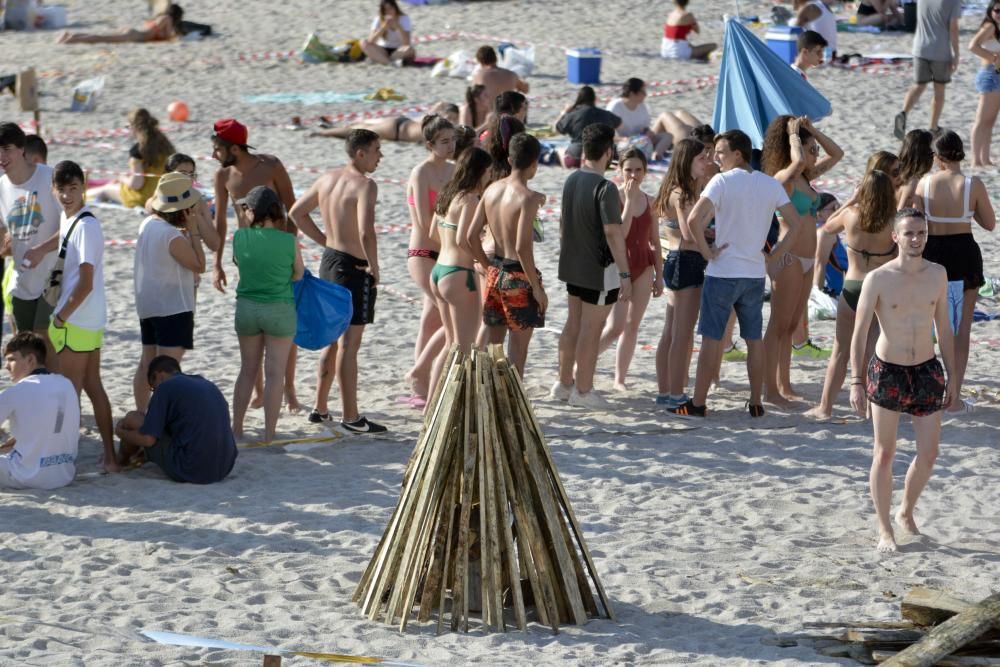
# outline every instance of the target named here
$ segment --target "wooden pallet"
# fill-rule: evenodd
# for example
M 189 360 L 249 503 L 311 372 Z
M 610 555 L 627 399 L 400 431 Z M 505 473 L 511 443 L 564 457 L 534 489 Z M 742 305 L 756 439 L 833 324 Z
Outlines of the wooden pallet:
M 370 620 L 382 619 L 404 631 L 415 611 L 418 622 L 427 622 L 435 615 L 439 633 L 446 618 L 452 631 L 469 629 L 470 617 L 477 611 L 484 630 L 506 631 L 511 624 L 524 631 L 532 609 L 537 620 L 557 632 L 561 624 L 582 624 L 599 615 L 615 618 L 587 545 L 519 377 L 497 345 L 488 352 L 476 351 L 470 357 L 452 349 L 425 413 L 425 421 L 406 471 L 399 502 L 353 597 Z

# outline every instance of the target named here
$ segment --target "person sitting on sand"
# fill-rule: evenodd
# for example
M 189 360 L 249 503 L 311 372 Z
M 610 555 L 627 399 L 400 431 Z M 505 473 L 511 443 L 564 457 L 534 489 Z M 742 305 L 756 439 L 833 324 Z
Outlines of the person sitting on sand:
M 171 142 L 158 127 L 158 120 L 144 108 L 137 108 L 128 113 L 129 128 L 136 141 L 129 150 L 129 173 L 100 187 L 92 188 L 87 191 L 87 200 L 92 201 L 120 203 L 128 208 L 143 207 L 156 190 L 160 174 L 165 173 L 165 164 L 168 158 L 176 150 Z
M 229 407 L 222 393 L 215 384 L 201 376 L 184 374 L 178 361 L 172 357 L 164 355 L 153 358 L 149 365 L 146 380 L 153 394 L 146 412 L 131 411 L 116 425 L 115 432 L 121 442 L 122 457 L 126 460 L 143 460 L 157 464 L 171 480 L 184 483 L 207 484 L 222 481 L 232 471 L 238 454 L 234 435 L 230 425 Z
M 475 58 L 478 66 L 472 76 L 472 84 L 480 84 L 485 87 L 487 97 L 491 100 L 495 100 L 497 96 L 506 91 L 515 91 L 523 93 L 529 92 L 530 86 L 514 72 L 508 69 L 498 66 L 498 57 L 494 47 L 485 44 L 476 51 Z
M 113 33 L 76 33 L 67 31 L 60 34 L 56 43 L 66 44 L 81 43 L 115 43 L 168 41 L 183 35 L 181 24 L 184 12 L 180 5 L 173 3 L 168 3 L 164 9 L 153 18 L 145 21 L 141 29 L 128 29 Z
M 373 20 L 368 38 L 361 41 L 361 49 L 373 63 L 384 65 L 392 64 L 401 65 L 415 58 L 415 52 L 411 41 L 413 26 L 411 18 L 402 12 L 396 0 L 379 0 L 379 14 Z
M 657 133 L 652 129 L 651 116 L 645 101 L 647 94 L 645 82 L 635 77 L 625 80 L 620 95 L 611 101 L 606 108 L 621 119 L 621 123 L 616 129 L 616 136 L 619 140 L 618 145 L 619 150 L 623 151 L 631 146 L 636 146 L 643 151 L 645 157 L 657 160 L 669 150 L 673 140 L 671 135 L 666 133 Z
M 793 7 L 796 13 L 794 24 L 798 26 L 804 31 L 813 31 L 819 33 L 827 43 L 827 47 L 831 49 L 832 57 L 836 57 L 838 43 L 837 22 L 836 17 L 822 0 L 793 0 Z
M 946 269 L 922 257 L 928 236 L 928 226 L 923 214 L 916 209 L 905 209 L 896 213 L 892 236 L 899 249 L 898 257 L 868 274 L 861 289 L 851 347 L 852 378 L 850 399 L 853 410 L 862 418 L 870 404 L 874 429 L 874 447 L 869 482 L 879 530 L 878 552 L 891 552 L 897 549 L 890 513 L 893 487 L 892 469 L 896 451 L 899 421 L 902 413 L 911 414 L 917 451 L 906 474 L 903 501 L 895 516 L 896 524 L 908 534 L 919 534 L 913 513 L 920 495 L 929 479 L 938 453 L 943 409 L 958 399 L 958 381 L 953 337 L 950 323 Z M 873 318 L 877 318 L 880 331 L 873 356 L 867 367 L 864 362 L 866 342 Z M 944 365 L 943 369 L 934 352 L 935 333 Z
M 62 375 L 51 373 L 45 368 L 46 344 L 41 337 L 29 331 L 22 331 L 11 338 L 4 350 L 5 363 L 13 384 L 0 393 L 0 423 L 9 420 L 12 437 L 0 446 L 0 488 L 23 488 L 54 489 L 70 484 L 75 476 L 80 430 L 80 411 L 78 398 L 72 383 Z
M 560 159 L 564 167 L 572 169 L 578 168 L 582 164 L 583 146 L 582 137 L 584 129 L 593 124 L 600 123 L 607 125 L 615 131 L 621 125 L 622 119 L 610 111 L 596 107 L 596 94 L 592 86 L 583 86 L 579 91 L 573 103 L 565 107 L 553 125 L 555 131 L 570 137 L 571 143 L 566 149 L 559 148 Z
M 459 107 L 451 103 L 438 102 L 425 116 L 414 118 L 403 115 L 365 119 L 353 122 L 345 126 L 314 131 L 309 135 L 315 137 L 329 137 L 345 139 L 356 129 L 365 129 L 375 132 L 382 140 L 412 143 L 420 143 L 425 141 L 422 128 L 426 118 L 432 116 L 442 116 L 452 123 L 457 123 L 459 119 Z
M 897 0 L 864 0 L 857 5 L 856 24 L 864 26 L 874 26 L 886 29 L 902 25 L 903 19 Z
M 868 173 L 857 190 L 843 207 L 827 221 L 823 228 L 824 233 L 835 235 L 843 231 L 846 238 L 848 265 L 841 295 L 838 301 L 834 342 L 827 368 L 820 403 L 806 414 L 816 419 L 829 419 L 832 415 L 834 403 L 844 381 L 851 352 L 850 343 L 855 321 L 855 317 L 864 279 L 873 270 L 887 263 L 896 256 L 897 250 L 892 237 L 892 224 L 895 214 L 895 197 L 891 176 L 877 170 Z M 873 341 L 869 337 L 865 342 L 870 347 Z M 870 355 L 866 353 L 864 358 L 866 363 Z
M 688 40 L 689 33 L 700 33 L 699 25 L 693 14 L 686 10 L 690 0 L 674 0 L 675 7 L 668 16 L 664 26 L 661 44 L 660 56 L 665 59 L 702 60 L 708 60 L 709 56 L 718 46 L 714 43 L 709 43 L 698 45 L 692 45 Z
M 283 382 L 297 324 L 292 282 L 301 279 L 304 273 L 304 264 L 295 236 L 286 232 L 285 211 L 276 193 L 266 186 L 256 186 L 244 198 L 237 200 L 236 205 L 242 207 L 249 224 L 237 230 L 233 240 L 233 255 L 239 271 L 235 320 L 235 328 L 239 341 L 241 364 L 234 390 L 233 407 L 233 433 L 238 440 L 242 437 L 244 419 L 253 386 L 263 362 L 264 384 L 265 442 L 273 441 L 282 399 Z

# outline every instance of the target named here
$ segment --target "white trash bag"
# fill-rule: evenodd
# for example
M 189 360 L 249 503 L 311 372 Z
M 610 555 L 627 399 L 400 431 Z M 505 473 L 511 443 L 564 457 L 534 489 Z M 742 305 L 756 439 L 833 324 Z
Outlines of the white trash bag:
M 808 303 L 808 317 L 810 321 L 827 320 L 835 320 L 837 315 L 837 299 L 822 291 L 814 285 L 811 290 Z
M 72 101 L 70 111 L 79 112 L 87 112 L 92 111 L 96 108 L 98 100 L 103 90 L 105 80 L 103 76 L 99 76 L 91 79 L 85 80 L 80 83 L 74 88 Z
M 530 76 L 534 69 L 535 65 L 535 48 L 533 44 L 525 48 L 518 48 L 513 46 L 509 46 L 504 49 L 499 62 L 499 66 L 510 70 L 514 72 L 523 79 Z
M 469 77 L 474 71 L 476 64 L 475 60 L 472 54 L 463 50 L 454 52 L 444 59 L 436 63 L 431 71 L 431 77 L 446 77 L 459 78 L 463 79 Z

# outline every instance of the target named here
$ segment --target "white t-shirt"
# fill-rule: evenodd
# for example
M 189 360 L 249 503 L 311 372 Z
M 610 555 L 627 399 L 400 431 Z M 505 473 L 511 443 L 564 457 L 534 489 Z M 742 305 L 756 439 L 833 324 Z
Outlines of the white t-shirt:
M 170 253 L 169 246 L 173 240 L 184 235 L 180 230 L 154 215 L 146 218 L 141 224 L 136 248 L 134 270 L 135 299 L 137 312 L 140 319 L 173 315 L 194 310 L 194 273 L 177 262 Z
M 88 216 L 79 219 L 68 242 L 63 271 L 62 291 L 55 312 L 59 313 L 65 305 L 80 279 L 80 264 L 85 263 L 94 266 L 93 289 L 87 297 L 68 318 L 68 322 L 76 326 L 91 330 L 102 330 L 106 324 L 106 303 L 104 287 L 103 262 L 104 239 L 101 224 L 97 218 Z M 90 209 L 85 206 L 75 215 L 68 219 L 64 213 L 60 223 L 60 245 L 68 232 L 72 221 Z
M 0 217 L 12 238 L 13 272 L 9 290 L 15 296 L 23 300 L 32 300 L 41 296 L 57 257 L 57 252 L 50 253 L 37 265 L 29 269 L 20 266 L 27 250 L 47 240 L 58 231 L 61 214 L 61 208 L 52 191 L 52 166 L 36 164 L 34 173 L 26 182 L 16 185 L 11 182 L 8 174 L 0 178 Z
M 838 38 L 836 17 L 829 9 L 822 0 L 814 0 L 808 4 L 816 7 L 820 14 L 817 18 L 801 26 L 805 30 L 811 30 L 820 34 L 828 42 L 828 48 L 832 51 L 837 51 Z
M 403 43 L 403 35 L 401 31 L 393 29 L 386 31 L 380 38 L 376 40 L 376 44 L 384 48 L 390 48 L 395 49 L 401 47 Z M 401 29 L 406 32 L 412 33 L 412 22 L 409 16 L 404 14 L 400 16 L 398 22 Z M 380 22 L 380 17 L 376 16 L 372 21 L 371 31 L 378 29 Z
M 634 136 L 651 126 L 651 117 L 648 109 L 644 102 L 639 104 L 633 111 L 627 107 L 623 98 L 618 97 L 608 104 L 607 110 L 613 113 L 621 118 L 621 124 L 616 131 L 620 136 Z
M 717 174 L 709 181 L 701 195 L 712 202 L 715 210 L 716 247 L 728 246 L 716 259 L 709 261 L 705 275 L 722 278 L 765 278 L 766 266 L 763 249 L 775 210 L 790 201 L 782 185 L 774 178 L 758 171 L 751 172 L 737 168 Z
M 0 423 L 9 420 L 11 433 L 17 442 L 12 451 L 0 457 L 0 478 L 10 485 L 20 488 L 54 489 L 69 484 L 74 479 L 80 428 L 80 415 L 78 398 L 73 385 L 66 377 L 57 374 L 44 373 L 29 375 L 0 393 Z

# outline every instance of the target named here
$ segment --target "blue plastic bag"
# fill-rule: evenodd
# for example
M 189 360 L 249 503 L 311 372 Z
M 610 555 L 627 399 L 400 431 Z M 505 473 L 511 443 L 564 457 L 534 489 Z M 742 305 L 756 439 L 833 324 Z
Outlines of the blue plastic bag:
M 350 291 L 344 287 L 316 277 L 306 270 L 303 278 L 293 284 L 297 317 L 297 329 L 294 341 L 297 346 L 312 350 L 320 350 L 338 340 L 347 329 L 353 316 L 352 297 Z

